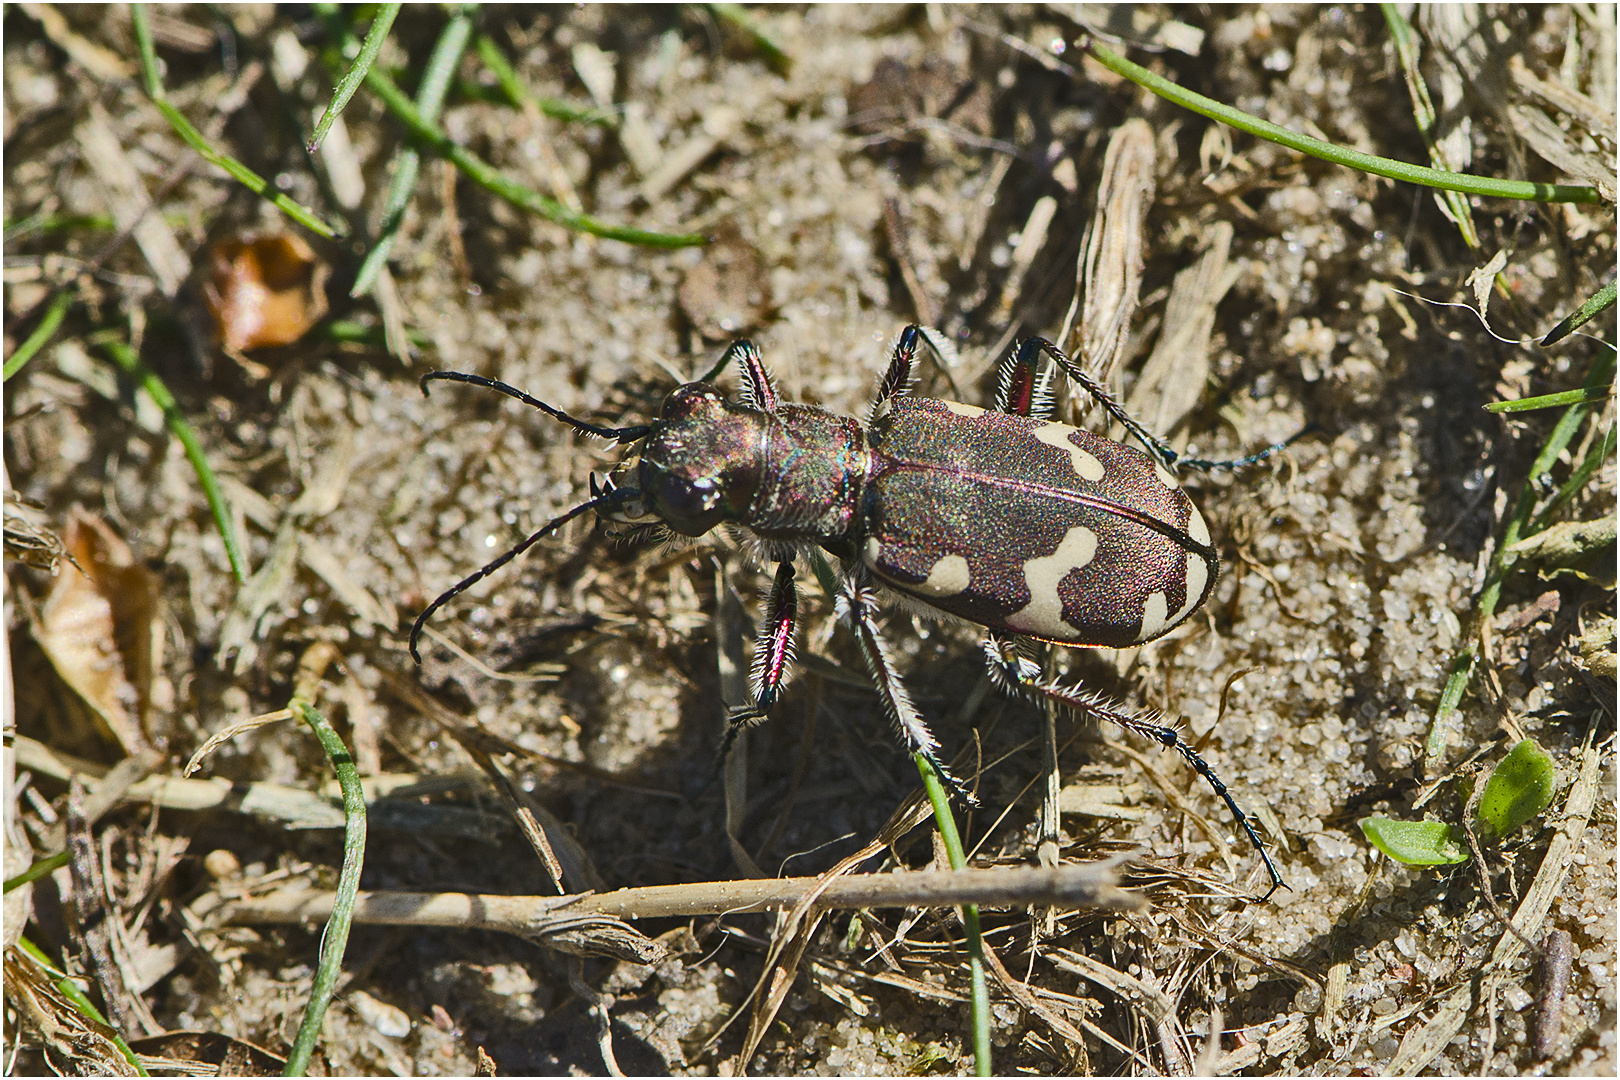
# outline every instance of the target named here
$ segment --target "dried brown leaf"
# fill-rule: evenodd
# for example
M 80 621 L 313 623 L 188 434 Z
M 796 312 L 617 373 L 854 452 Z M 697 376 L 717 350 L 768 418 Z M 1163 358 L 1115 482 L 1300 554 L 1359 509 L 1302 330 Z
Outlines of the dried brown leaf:
M 328 269 L 304 240 L 293 234 L 260 235 L 248 233 L 218 241 L 208 249 L 209 279 L 203 284 L 204 301 L 216 324 L 216 338 L 230 351 L 286 345 L 296 341 L 327 312 L 325 285 Z
M 154 574 L 137 563 L 129 547 L 101 519 L 75 509 L 64 532 L 63 544 L 78 566 L 57 576 L 41 610 L 34 636 L 62 679 L 88 704 L 104 729 L 129 755 L 145 750 L 144 719 L 148 708 L 160 630 L 155 620 L 159 584 Z

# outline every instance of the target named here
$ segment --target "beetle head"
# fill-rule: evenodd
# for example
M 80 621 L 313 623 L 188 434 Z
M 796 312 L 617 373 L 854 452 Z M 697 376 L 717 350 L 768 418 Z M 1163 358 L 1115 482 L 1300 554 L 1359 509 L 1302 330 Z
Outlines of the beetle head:
M 765 417 L 757 411 L 727 404 L 715 386 L 694 382 L 677 388 L 665 399 L 660 418 L 642 446 L 638 468 L 639 486 L 648 509 L 675 531 L 687 536 L 699 536 L 725 521 L 741 521 L 759 486 Z

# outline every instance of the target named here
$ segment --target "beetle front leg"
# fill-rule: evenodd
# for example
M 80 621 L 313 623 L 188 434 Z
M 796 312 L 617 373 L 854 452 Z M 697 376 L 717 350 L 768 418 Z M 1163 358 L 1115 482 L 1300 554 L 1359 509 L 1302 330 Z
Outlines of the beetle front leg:
M 794 637 L 797 619 L 797 594 L 793 561 L 786 559 L 779 562 L 767 605 L 766 617 L 759 632 L 751 664 L 750 683 L 754 700 L 751 705 L 733 707 L 729 710 L 728 725 L 721 752 L 721 760 L 725 759 L 741 729 L 765 719 L 778 700 L 789 673 L 794 656 Z
M 889 366 L 881 382 L 871 408 L 871 417 L 874 421 L 885 413 L 887 404 L 891 398 L 904 394 L 912 381 L 916 355 L 924 340 L 920 327 L 912 323 L 903 329 L 893 352 Z
M 779 399 L 773 383 L 756 346 L 748 339 L 739 339 L 730 345 L 711 369 L 695 381 L 710 383 L 735 361 L 742 381 L 740 390 L 744 403 L 750 408 L 773 415 L 778 407 Z
M 938 743 L 916 709 L 895 666 L 892 652 L 878 625 L 875 593 L 864 573 L 858 570 L 847 577 L 837 604 L 838 612 L 855 634 L 875 685 L 891 718 L 914 753 L 922 755 L 953 794 L 966 806 L 976 805 L 976 800 L 961 783 L 937 758 Z
M 1076 686 L 1066 686 L 1044 678 L 1038 665 L 1020 652 L 1014 640 L 1003 635 L 991 634 L 986 637 L 984 647 L 992 677 L 1009 690 L 1027 697 L 1044 698 L 1077 712 L 1098 717 L 1177 752 L 1210 786 L 1222 800 L 1263 861 L 1271 880 L 1266 899 L 1285 883 L 1260 839 L 1249 815 L 1242 810 L 1220 778 L 1175 728 L 1155 722 L 1153 718 L 1136 716 L 1122 710 L 1100 695 Z

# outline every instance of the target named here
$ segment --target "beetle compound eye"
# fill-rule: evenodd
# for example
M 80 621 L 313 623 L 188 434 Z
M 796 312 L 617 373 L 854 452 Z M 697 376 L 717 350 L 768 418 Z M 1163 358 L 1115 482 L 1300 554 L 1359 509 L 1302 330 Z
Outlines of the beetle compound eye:
M 688 536 L 701 535 L 718 525 L 722 517 L 721 490 L 718 481 L 710 477 L 687 478 L 663 472 L 651 490 L 654 511 L 677 531 Z

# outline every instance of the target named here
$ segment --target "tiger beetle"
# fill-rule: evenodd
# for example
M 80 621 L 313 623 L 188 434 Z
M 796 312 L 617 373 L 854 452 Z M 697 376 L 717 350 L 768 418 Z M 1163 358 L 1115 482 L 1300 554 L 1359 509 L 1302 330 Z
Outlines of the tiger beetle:
M 1022 645 L 1031 641 L 1083 647 L 1129 647 L 1157 639 L 1185 621 L 1210 595 L 1220 566 L 1205 520 L 1168 470 L 1236 468 L 1259 461 L 1287 443 L 1232 462 L 1184 459 L 1135 421 L 1112 396 L 1048 340 L 1030 337 L 1000 364 L 992 410 L 908 393 L 925 333 L 913 325 L 901 333 L 866 423 L 812 406 L 782 402 L 754 344 L 736 341 L 703 378 L 672 390 L 653 423 L 611 428 L 585 422 L 495 379 L 452 371 L 429 372 L 420 383 L 444 379 L 490 388 L 532 406 L 581 433 L 638 447 L 590 496 L 436 598 L 417 618 L 410 634 L 410 653 L 420 665 L 419 636 L 433 612 L 571 520 L 594 511 L 609 522 L 698 537 L 723 524 L 749 529 L 775 574 L 752 663 L 752 702 L 730 708 L 726 749 L 742 727 L 765 719 L 780 698 L 793 661 L 797 605 L 795 559 L 818 547 L 839 558 L 843 573 L 836 611 L 853 632 L 887 712 L 912 750 L 926 759 L 964 801 L 972 801 L 937 759 L 938 744 L 907 692 L 877 618 L 882 590 L 985 628 L 984 650 L 992 680 L 1009 693 L 1098 717 L 1177 752 L 1215 790 L 1262 859 L 1274 892 L 1284 882 L 1250 820 L 1208 763 L 1156 714 L 1130 713 L 1095 692 L 1049 679 Z M 1057 421 L 1050 360 L 1146 448 L 1147 453 Z M 742 375 L 740 401 L 729 401 L 711 381 L 734 362 Z

